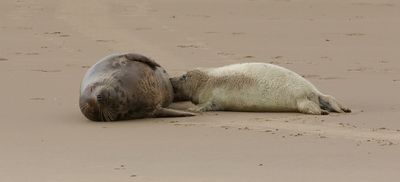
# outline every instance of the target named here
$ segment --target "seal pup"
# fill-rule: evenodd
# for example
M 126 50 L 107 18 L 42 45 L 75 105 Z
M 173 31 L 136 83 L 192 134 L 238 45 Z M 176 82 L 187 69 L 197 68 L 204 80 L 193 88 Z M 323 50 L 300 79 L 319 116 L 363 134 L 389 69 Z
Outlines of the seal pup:
M 198 106 L 191 110 L 198 111 L 252 111 L 256 112 L 269 111 L 296 111 L 307 114 L 324 115 L 330 112 L 351 112 L 351 110 L 343 106 L 332 96 L 323 94 L 312 84 L 301 76 L 294 72 L 285 68 L 276 65 L 265 63 L 241 63 L 216 68 L 202 69 L 194 69 L 179 77 L 174 77 L 170 79 L 175 92 L 175 101 L 182 101 L 189 100 Z
M 195 114 L 187 112 L 166 108 L 173 100 L 173 89 L 166 71 L 158 64 L 154 61 L 142 55 L 130 53 L 126 54 L 116 54 L 105 57 L 89 68 L 82 81 L 80 89 L 80 96 L 79 103 L 81 112 L 89 119 L 95 121 L 111 121 L 150 117 L 175 117 L 192 116 Z

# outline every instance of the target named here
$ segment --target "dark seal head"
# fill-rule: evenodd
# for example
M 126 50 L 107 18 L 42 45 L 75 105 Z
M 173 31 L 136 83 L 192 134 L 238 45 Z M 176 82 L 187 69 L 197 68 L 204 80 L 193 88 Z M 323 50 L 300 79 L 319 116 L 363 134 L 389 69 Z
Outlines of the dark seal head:
M 83 79 L 81 85 L 79 104 L 82 113 L 89 119 L 95 121 L 109 121 L 124 120 L 149 117 L 172 117 L 193 116 L 193 113 L 165 108 L 173 102 L 173 90 L 167 72 L 158 64 L 154 61 L 142 55 L 129 53 L 131 54 L 117 54 L 108 56 L 99 61 L 88 70 Z

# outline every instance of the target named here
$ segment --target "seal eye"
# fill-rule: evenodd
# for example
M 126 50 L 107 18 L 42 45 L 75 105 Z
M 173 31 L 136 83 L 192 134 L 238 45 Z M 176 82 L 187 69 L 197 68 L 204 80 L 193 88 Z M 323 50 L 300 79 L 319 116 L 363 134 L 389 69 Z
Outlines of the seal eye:
M 95 88 L 96 87 L 92 85 L 91 87 L 90 85 L 90 92 L 94 92 L 93 91 Z
M 185 76 L 184 74 L 181 78 L 181 80 L 186 80 L 187 78 L 186 74 Z

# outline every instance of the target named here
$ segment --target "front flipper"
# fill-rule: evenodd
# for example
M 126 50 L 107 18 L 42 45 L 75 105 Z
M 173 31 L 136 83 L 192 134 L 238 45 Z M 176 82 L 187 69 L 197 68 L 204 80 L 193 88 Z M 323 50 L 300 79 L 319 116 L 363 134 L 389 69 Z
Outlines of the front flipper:
M 155 117 L 184 117 L 195 116 L 196 114 L 189 112 L 178 110 L 166 108 L 162 108 L 158 109 L 154 114 L 155 114 Z
M 194 107 L 195 108 L 191 108 L 188 110 L 195 112 L 202 112 L 211 111 L 215 111 L 219 110 L 213 102 L 208 102 L 200 104 L 199 104 Z

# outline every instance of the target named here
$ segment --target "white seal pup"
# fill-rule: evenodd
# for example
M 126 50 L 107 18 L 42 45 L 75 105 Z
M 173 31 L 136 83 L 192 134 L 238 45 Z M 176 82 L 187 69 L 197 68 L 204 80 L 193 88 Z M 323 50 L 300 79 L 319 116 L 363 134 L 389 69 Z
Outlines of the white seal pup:
M 189 100 L 198 105 L 194 111 L 252 111 L 256 112 L 275 111 L 296 111 L 307 114 L 324 115 L 330 112 L 351 112 L 351 110 L 343 106 L 333 97 L 322 93 L 311 83 L 301 76 L 294 72 L 285 68 L 276 65 L 265 63 L 243 63 L 214 68 L 192 70 L 181 76 L 170 78 L 174 91 L 174 101 L 182 101 Z

